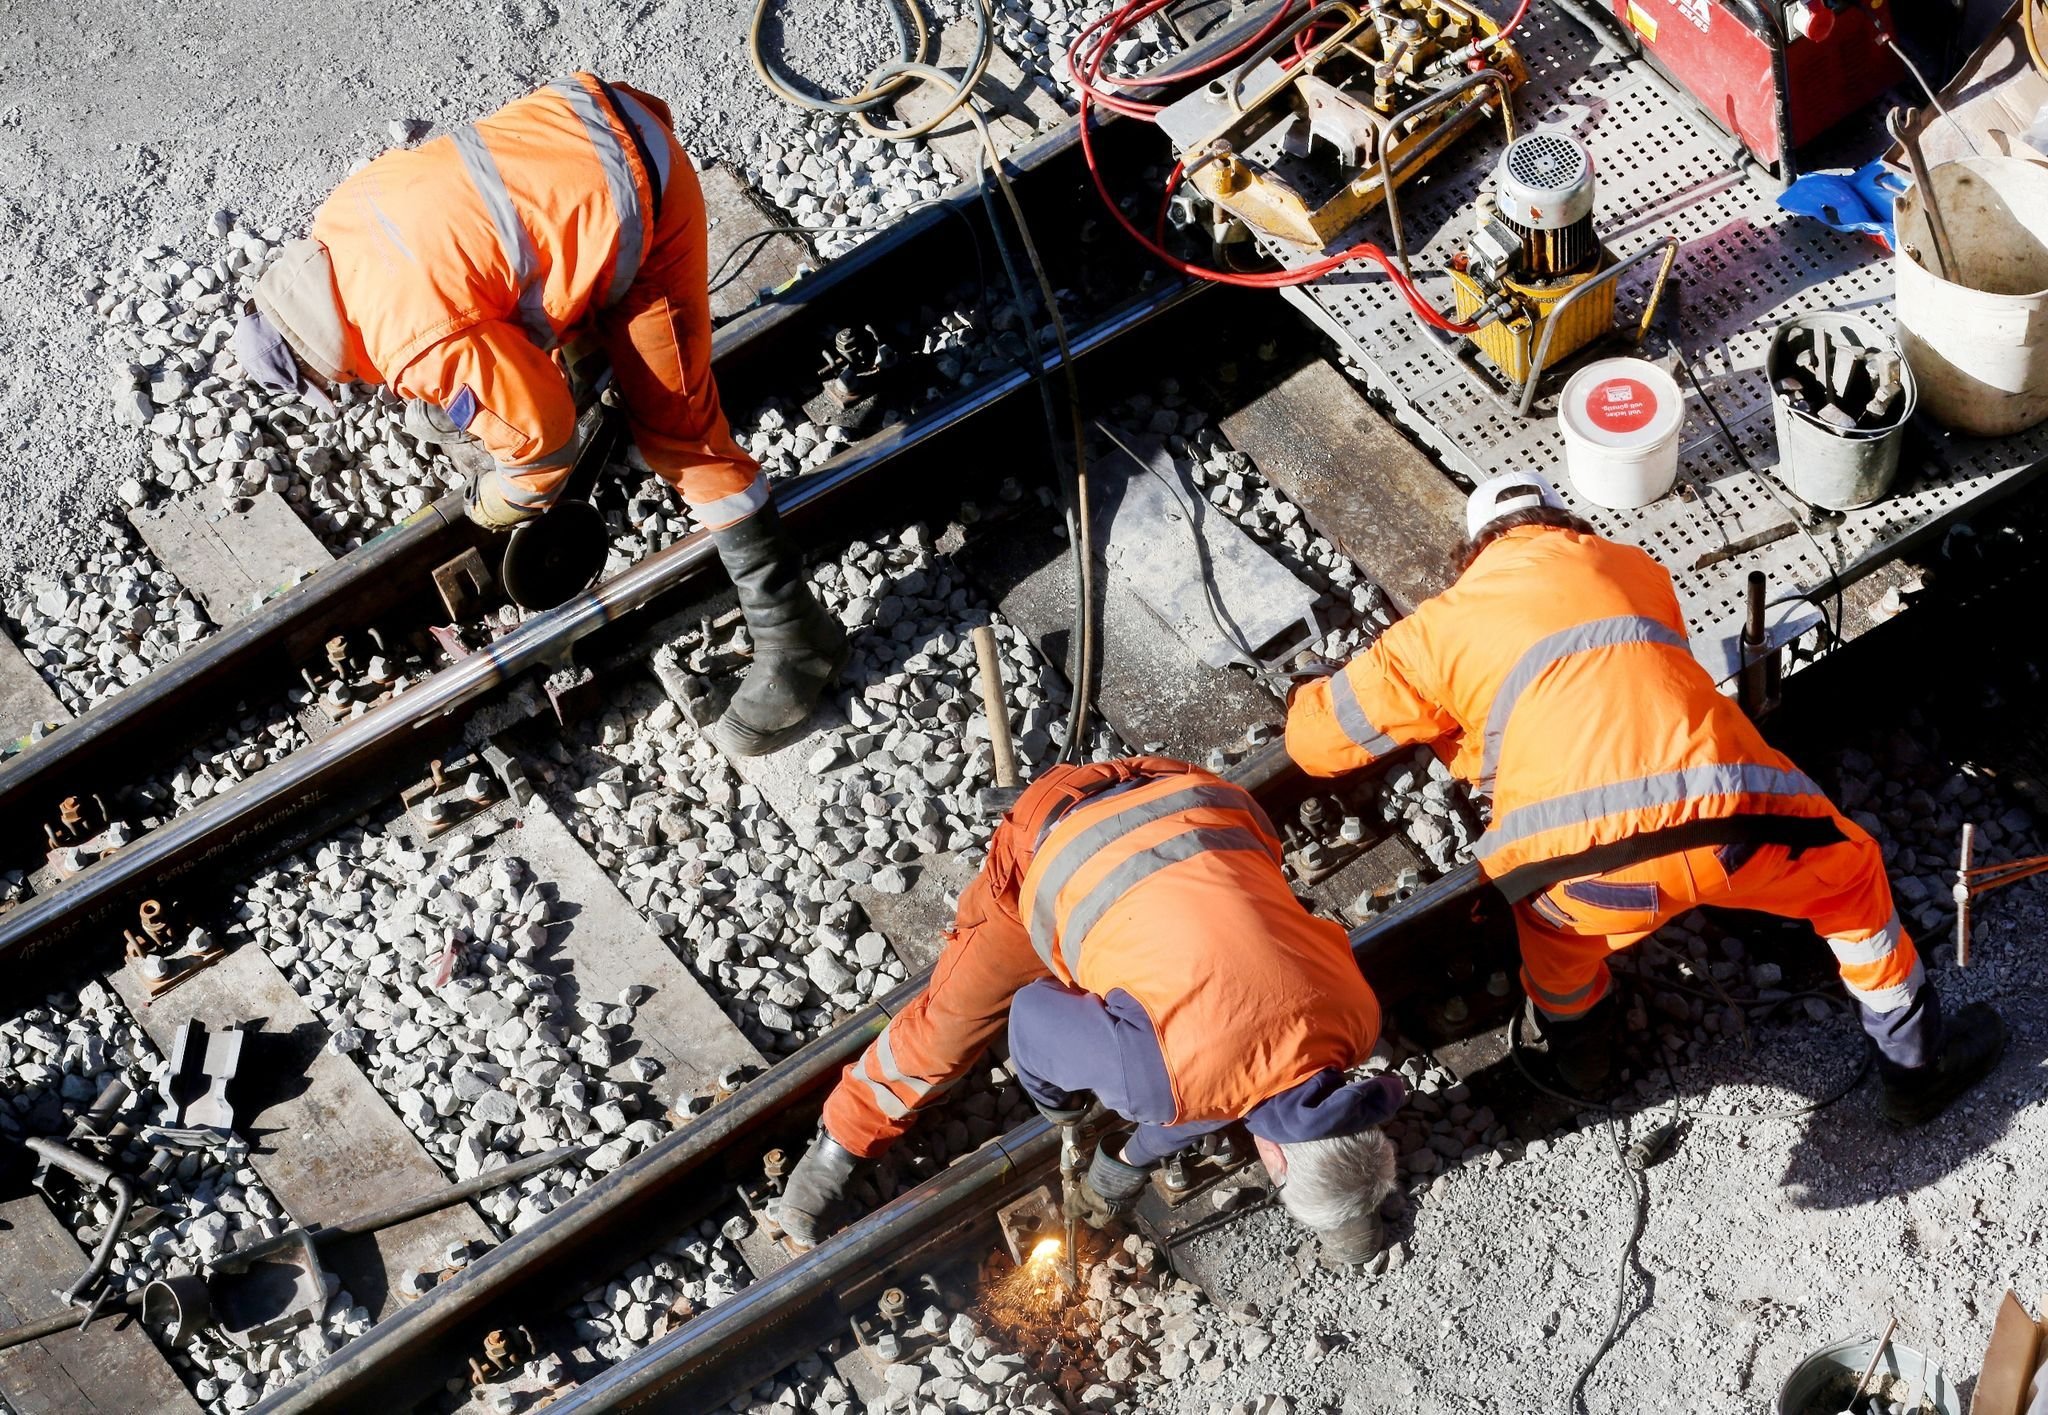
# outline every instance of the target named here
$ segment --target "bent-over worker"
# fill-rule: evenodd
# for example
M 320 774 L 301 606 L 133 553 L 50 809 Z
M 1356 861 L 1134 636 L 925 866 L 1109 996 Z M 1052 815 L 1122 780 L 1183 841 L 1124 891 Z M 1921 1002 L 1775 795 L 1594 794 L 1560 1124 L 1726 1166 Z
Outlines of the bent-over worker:
M 541 514 L 555 501 L 580 451 L 577 404 L 556 354 L 570 339 L 593 338 L 608 360 L 634 443 L 650 468 L 675 487 L 710 533 L 737 590 L 754 643 L 754 661 L 715 730 L 721 746 L 754 755 L 791 741 L 847 655 L 843 629 L 812 597 L 797 550 L 782 532 L 761 468 L 732 438 L 712 376 L 705 209 L 697 178 L 661 100 L 581 71 L 415 148 L 389 150 L 347 178 L 317 210 L 309 238 L 289 242 L 264 274 L 231 343 L 242 369 L 257 381 L 331 407 L 328 385 L 354 381 L 386 385 L 409 401 L 406 430 L 423 441 L 478 445 L 490 460 L 470 477 L 469 516 L 488 529 L 505 530 Z
M 1492 823 L 1474 846 L 1480 871 L 1513 901 L 1526 990 L 1559 1075 L 1582 1095 L 1607 1082 L 1615 1017 L 1607 955 L 1637 943 L 1671 918 L 1704 904 L 1808 920 L 1827 941 L 1878 1055 L 1885 1115 L 1898 1125 L 1926 1122 L 1988 1073 L 2005 1046 L 2004 1024 L 1988 1006 L 1975 1003 L 1948 1020 L 1895 910 L 1879 845 L 1762 735 L 1689 652 L 1684 619 L 1669 574 L 1644 551 L 1602 539 L 1538 477 L 1511 473 L 1484 482 L 1468 500 L 1466 569 L 1449 589 L 1422 604 L 1338 673 L 1295 691 L 1285 737 L 1290 756 L 1313 775 L 1336 776 L 1415 743 L 1429 743 L 1457 776 L 1492 799 Z
M 1102 1140 L 1087 1171 L 1085 1217 L 1098 1224 L 1135 1206 L 1150 1169 L 1203 1135 L 1242 1120 L 1259 1144 L 1286 1208 L 1321 1234 L 1323 1260 L 1335 1266 L 1368 1260 L 1380 1247 L 1379 1203 L 1392 1188 L 1395 1150 L 1375 1127 L 1392 1116 L 1406 1095 L 1398 1075 L 1351 1082 L 1343 1072 L 1369 1056 L 1379 1035 L 1378 1003 L 1355 964 L 1344 929 L 1309 912 L 1291 893 L 1280 866 L 1281 844 L 1263 811 L 1242 789 L 1187 764 L 1158 757 L 1052 768 L 1028 789 L 994 832 L 984 869 L 960 899 L 956 923 L 924 989 L 844 1072 L 824 1107 L 823 1130 L 788 1178 L 777 1217 L 793 1240 L 812 1245 L 829 1231 L 862 1162 L 879 1155 L 968 1070 L 1008 1019 L 1011 1061 L 1028 1096 L 1056 1124 L 1078 1118 L 1092 1097 L 1138 1126 L 1134 1134 Z

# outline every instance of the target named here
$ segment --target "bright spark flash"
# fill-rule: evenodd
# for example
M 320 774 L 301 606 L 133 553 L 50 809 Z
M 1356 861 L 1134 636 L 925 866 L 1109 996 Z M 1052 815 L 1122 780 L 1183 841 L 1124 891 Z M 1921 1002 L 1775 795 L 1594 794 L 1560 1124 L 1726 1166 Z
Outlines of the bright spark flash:
M 1041 1263 L 1050 1264 L 1056 1261 L 1063 1247 L 1063 1241 L 1057 1237 L 1048 1236 L 1039 1240 L 1035 1245 L 1027 1261 L 1031 1265 L 1036 1265 Z

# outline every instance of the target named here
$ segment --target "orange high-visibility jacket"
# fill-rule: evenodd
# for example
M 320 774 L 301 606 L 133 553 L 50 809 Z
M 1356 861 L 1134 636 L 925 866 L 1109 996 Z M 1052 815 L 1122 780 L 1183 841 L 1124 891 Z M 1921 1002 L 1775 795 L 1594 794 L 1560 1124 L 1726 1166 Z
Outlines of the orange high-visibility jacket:
M 507 471 L 532 472 L 573 461 L 576 406 L 550 355 L 566 332 L 621 298 L 632 284 L 655 228 L 655 191 L 628 113 L 635 103 L 667 129 L 670 112 L 658 99 L 580 72 L 414 149 L 387 151 L 345 180 L 318 210 L 310 234 L 327 248 L 349 335 L 352 374 L 445 408 L 455 425 L 474 433 Z
M 1521 526 L 1496 539 L 1449 590 L 1424 602 L 1336 675 L 1298 690 L 1288 712 L 1286 740 L 1289 755 L 1309 773 L 1331 777 L 1408 745 L 1429 742 L 1457 776 L 1493 798 L 1492 822 L 1475 847 L 1481 870 L 1514 898 L 1554 881 L 1726 837 L 1727 824 L 1762 817 L 1768 838 L 1834 840 L 1833 808 L 1814 782 L 1770 746 L 1689 652 L 1682 613 L 1667 571 L 1641 550 L 1565 529 Z
M 1241 1118 L 1255 1106 L 1328 1068 L 1349 1068 L 1369 1055 L 1380 1033 L 1377 1001 L 1354 961 L 1345 930 L 1308 912 L 1294 897 L 1280 868 L 1281 845 L 1265 813 L 1242 789 L 1182 763 L 1144 759 L 1116 765 L 1137 771 L 1121 786 L 1083 798 L 1027 837 L 1037 839 L 1020 887 L 1019 914 L 1042 961 L 1061 982 L 1104 996 L 1120 987 L 1144 1008 L 1156 1031 L 1178 1108 L 1174 1123 Z

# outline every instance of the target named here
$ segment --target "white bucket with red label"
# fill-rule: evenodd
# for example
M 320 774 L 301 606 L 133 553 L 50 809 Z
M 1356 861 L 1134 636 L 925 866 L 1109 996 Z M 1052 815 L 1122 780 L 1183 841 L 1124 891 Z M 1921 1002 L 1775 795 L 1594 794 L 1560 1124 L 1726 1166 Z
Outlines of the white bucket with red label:
M 1609 509 L 1629 509 L 1653 503 L 1671 490 L 1677 477 L 1679 436 L 1684 417 L 1683 395 L 1676 381 L 1661 368 L 1637 358 L 1612 358 L 1587 365 L 1568 379 L 1559 402 L 1559 420 L 1566 448 L 1566 464 L 1573 489 L 1587 500 Z

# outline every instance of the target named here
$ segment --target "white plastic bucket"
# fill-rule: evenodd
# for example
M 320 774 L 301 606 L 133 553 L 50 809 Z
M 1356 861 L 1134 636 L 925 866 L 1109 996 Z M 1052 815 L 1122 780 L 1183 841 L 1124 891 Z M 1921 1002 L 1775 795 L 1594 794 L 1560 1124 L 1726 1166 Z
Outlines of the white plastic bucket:
M 1566 465 L 1574 491 L 1587 500 L 1609 509 L 1628 509 L 1652 504 L 1672 489 L 1677 477 L 1679 433 L 1684 419 L 1683 395 L 1676 381 L 1661 368 L 1637 358 L 1611 358 L 1587 365 L 1568 379 L 1559 402 L 1559 420 L 1566 451 Z
M 2004 436 L 2048 419 L 2048 216 L 2048 167 L 2013 157 L 1972 157 L 1938 165 L 1929 175 L 1953 250 L 1951 280 L 1934 275 L 1934 244 L 1920 193 L 1910 189 L 1895 204 L 1897 247 L 1894 259 L 1899 343 L 1919 383 L 1920 406 L 1944 426 L 1978 436 Z

